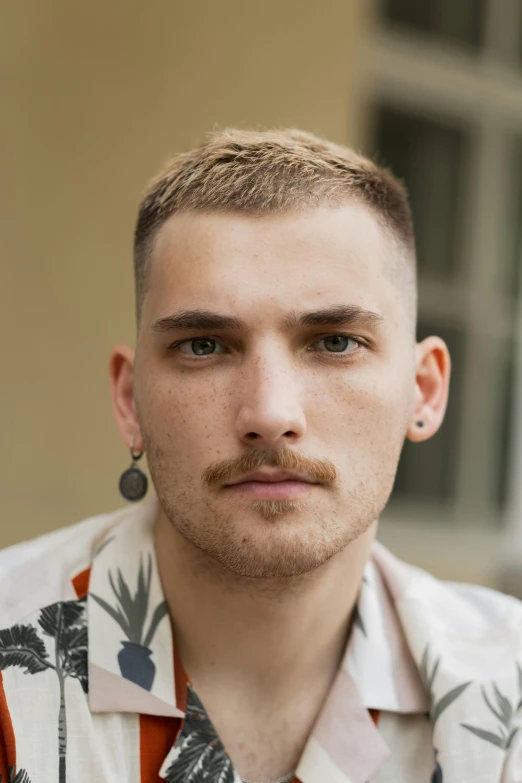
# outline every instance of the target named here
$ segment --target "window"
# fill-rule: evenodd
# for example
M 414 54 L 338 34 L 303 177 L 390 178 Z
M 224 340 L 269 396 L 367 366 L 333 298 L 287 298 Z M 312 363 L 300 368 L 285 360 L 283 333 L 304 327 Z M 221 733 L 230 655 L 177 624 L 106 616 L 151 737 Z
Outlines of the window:
M 522 482 L 522 453 L 522 391 L 517 392 L 513 384 L 522 374 L 516 363 L 522 354 L 518 323 L 522 324 L 522 6 L 519 0 L 438 0 L 425 4 L 410 0 L 382 0 L 381 23 L 374 40 L 371 62 L 371 128 L 367 151 L 404 180 L 409 190 L 416 230 L 419 277 L 419 311 L 418 340 L 436 333 L 448 343 L 453 363 L 450 400 L 445 421 L 436 437 L 422 444 L 405 443 L 392 497 L 381 526 L 382 538 L 399 554 L 452 578 L 466 579 L 465 565 L 472 541 L 474 569 L 468 578 L 492 584 L 500 552 L 499 529 L 506 531 L 506 510 L 510 508 L 511 527 L 518 525 L 522 542 L 522 492 L 518 512 L 513 514 L 513 481 Z M 445 543 L 435 564 L 425 546 L 440 539 L 440 528 L 445 529 Z M 521 444 L 519 457 L 513 447 L 515 440 Z
M 429 2 L 419 2 L 419 0 L 384 0 L 383 7 L 383 16 L 389 23 L 402 26 L 413 33 L 435 36 L 454 44 L 465 45 L 477 50 L 483 45 L 485 14 L 485 0 L 429 0 Z
M 417 331 L 418 341 L 435 333 L 446 341 L 452 358 L 453 368 L 451 384 L 451 393 L 444 422 L 437 434 L 427 441 L 417 444 L 406 441 L 403 450 L 395 483 L 393 501 L 408 498 L 415 499 L 419 501 L 439 503 L 457 499 L 458 448 L 460 413 L 462 401 L 462 378 L 465 350 L 465 330 L 450 328 L 420 320 Z M 448 517 L 443 515 L 440 520 L 445 525 L 448 521 Z
M 458 231 L 463 218 L 462 211 L 465 198 L 467 159 L 470 144 L 467 131 L 453 124 L 431 119 L 392 107 L 382 105 L 376 108 L 375 153 L 380 162 L 391 167 L 395 174 L 406 182 L 415 218 L 416 237 L 418 251 L 419 273 L 448 281 L 457 276 L 461 260 Z

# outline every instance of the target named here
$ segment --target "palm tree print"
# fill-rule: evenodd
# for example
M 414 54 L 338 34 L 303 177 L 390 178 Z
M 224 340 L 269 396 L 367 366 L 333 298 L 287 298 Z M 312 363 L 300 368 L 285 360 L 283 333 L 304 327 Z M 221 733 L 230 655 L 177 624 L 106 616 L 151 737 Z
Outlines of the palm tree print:
M 44 608 L 38 618 L 38 629 L 32 624 L 16 625 L 11 628 L 0 630 L 0 671 L 14 666 L 26 669 L 24 673 L 33 675 L 50 669 L 55 671 L 59 684 L 60 702 L 58 718 L 58 750 L 59 768 L 58 783 L 66 783 L 67 721 L 65 699 L 65 681 L 67 677 L 78 680 L 84 691 L 88 690 L 87 649 L 87 629 L 85 613 L 85 599 L 78 601 L 60 602 Z M 45 642 L 39 634 L 39 629 L 46 636 L 54 640 L 54 659 L 50 658 Z M 7 783 L 31 783 L 24 770 L 21 770 Z
M 434 662 L 430 673 L 429 651 L 429 646 L 427 646 L 422 657 L 421 668 L 421 673 L 426 687 L 430 696 L 430 719 L 434 725 L 441 715 L 468 687 L 472 681 L 465 682 L 451 690 L 439 699 L 435 699 L 434 683 L 441 659 L 440 657 Z
M 438 750 L 436 748 L 434 752 L 435 756 L 435 769 L 432 775 L 430 783 L 443 783 L 443 774 L 442 769 L 439 763 L 437 758 L 438 754 Z
M 146 575 L 140 557 L 140 562 L 136 592 L 132 594 L 119 568 L 117 572 L 117 583 L 110 571 L 108 576 L 111 587 L 117 602 L 116 608 L 102 598 L 92 593 L 91 597 L 113 618 L 128 639 L 121 642 L 123 648 L 118 655 L 118 662 L 122 676 L 149 691 L 151 691 L 155 675 L 155 664 L 150 658 L 152 652 L 150 645 L 160 622 L 167 613 L 167 605 L 164 600 L 155 609 L 147 630 L 145 624 L 148 610 L 152 573 L 152 560 L 149 553 Z
M 174 744 L 175 758 L 166 771 L 165 778 L 168 783 L 235 783 L 238 779 L 235 774 L 232 764 L 216 731 L 201 702 L 192 687 L 188 685 L 186 716 L 184 721 L 183 728 Z
M 513 720 L 522 706 L 522 669 L 517 662 L 518 693 L 517 702 L 513 706 L 508 698 L 503 694 L 494 682 L 491 683 L 491 692 L 489 696 L 485 687 L 481 687 L 482 695 L 488 709 L 499 722 L 497 726 L 497 733 L 478 727 L 463 723 L 461 726 L 474 734 L 481 739 L 490 743 L 504 750 L 509 748 L 518 729 L 512 728 Z
M 430 697 L 430 718 L 434 727 L 436 722 L 444 711 L 458 698 L 471 683 L 471 681 L 466 682 L 452 689 L 437 700 L 435 694 L 434 683 L 440 663 L 441 657 L 437 658 L 432 666 L 430 662 L 429 644 L 424 651 L 421 663 L 421 672 L 425 686 L 429 693 Z M 432 775 L 431 783 L 443 783 L 443 771 L 438 760 L 438 749 L 435 747 L 435 769 Z
M 9 777 L 6 783 L 32 783 L 26 771 L 22 769 L 15 773 L 14 767 L 9 767 Z M 0 773 L 0 783 L 3 783 L 3 777 Z
M 353 625 L 359 628 L 359 629 L 366 638 L 367 636 L 367 631 L 359 609 L 358 605 L 356 604 L 353 611 Z

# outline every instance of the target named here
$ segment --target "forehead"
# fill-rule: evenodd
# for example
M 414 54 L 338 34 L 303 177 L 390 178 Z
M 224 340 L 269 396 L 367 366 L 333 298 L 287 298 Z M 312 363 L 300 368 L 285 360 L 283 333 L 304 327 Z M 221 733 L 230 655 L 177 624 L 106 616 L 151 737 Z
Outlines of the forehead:
M 363 307 L 385 315 L 398 300 L 397 286 L 393 284 L 390 270 L 396 267 L 397 247 L 367 208 L 358 204 L 345 204 L 336 208 L 324 207 L 306 212 L 256 217 L 232 213 L 179 213 L 168 219 L 159 231 L 153 250 L 143 315 L 147 320 L 162 316 L 179 307 L 201 307 L 253 316 L 270 318 L 274 313 L 342 303 Z

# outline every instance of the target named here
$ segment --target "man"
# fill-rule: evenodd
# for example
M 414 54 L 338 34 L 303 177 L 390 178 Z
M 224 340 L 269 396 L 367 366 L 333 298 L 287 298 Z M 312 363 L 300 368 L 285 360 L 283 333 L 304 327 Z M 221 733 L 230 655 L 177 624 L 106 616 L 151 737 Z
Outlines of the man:
M 84 522 L 6 551 L 2 559 L 0 754 L 3 781 L 233 783 L 244 781 L 299 781 L 303 783 L 512 783 L 522 780 L 522 732 L 518 732 L 522 699 L 522 611 L 518 601 L 481 588 L 448 586 L 399 561 L 374 541 L 378 519 L 389 498 L 403 441 L 431 438 L 444 419 L 451 363 L 444 342 L 436 337 L 415 343 L 416 287 L 413 230 L 405 191 L 390 173 L 351 151 L 297 131 L 253 132 L 231 130 L 212 134 L 199 148 L 178 157 L 151 183 L 140 206 L 134 243 L 138 330 L 136 349 L 121 345 L 112 352 L 110 368 L 115 416 L 133 461 L 119 485 L 129 499 L 141 498 L 147 486 L 136 461 L 146 452 L 155 492 L 144 503 Z

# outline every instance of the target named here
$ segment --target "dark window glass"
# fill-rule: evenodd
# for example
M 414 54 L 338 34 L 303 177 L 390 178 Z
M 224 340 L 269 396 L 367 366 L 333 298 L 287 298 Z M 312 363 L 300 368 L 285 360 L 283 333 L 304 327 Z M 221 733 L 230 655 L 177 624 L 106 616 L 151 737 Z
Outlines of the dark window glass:
M 387 166 L 407 184 L 415 225 L 419 274 L 442 280 L 450 280 L 457 272 L 461 253 L 459 243 L 459 227 L 462 223 L 465 206 L 465 192 L 466 170 L 470 145 L 468 136 L 464 129 L 408 113 L 394 108 L 384 106 L 377 109 L 374 119 L 374 155 L 380 163 Z
M 515 363 L 515 351 L 516 315 L 519 298 L 522 293 L 522 137 L 512 137 L 506 141 L 505 149 L 508 157 L 510 175 L 507 184 L 510 196 L 507 209 L 504 215 L 505 224 L 503 233 L 504 241 L 503 253 L 507 267 L 505 276 L 503 293 L 510 297 L 512 306 L 511 314 L 512 324 L 511 332 L 513 336 L 503 348 L 505 352 L 501 382 L 502 403 L 497 446 L 498 452 L 495 461 L 497 468 L 497 501 L 501 510 L 506 507 L 509 478 L 509 461 L 512 444 L 512 434 L 514 403 Z
M 431 35 L 454 44 L 468 46 L 475 50 L 482 49 L 484 38 L 484 28 L 486 0 L 382 0 L 383 16 L 387 21 L 410 29 L 415 32 Z
M 509 174 L 506 185 L 509 193 L 508 205 L 503 215 L 504 223 L 502 235 L 504 240 L 502 249 L 505 268 L 502 293 L 510 298 L 511 308 L 505 307 L 510 310 L 511 322 L 511 338 L 500 348 L 504 352 L 502 376 L 500 380 L 502 399 L 497 445 L 497 454 L 494 463 L 497 469 L 497 501 L 501 510 L 506 507 L 509 479 L 509 461 L 512 444 L 512 438 L 514 403 L 515 361 L 516 347 L 515 338 L 517 326 L 517 310 L 522 292 L 522 137 L 512 136 L 506 140 L 505 151 L 508 158 L 508 166 Z
M 441 428 L 432 438 L 420 443 L 405 442 L 391 499 L 399 499 L 406 494 L 410 498 L 448 500 L 455 498 L 457 465 L 458 457 L 456 447 L 459 440 L 460 399 L 462 388 L 462 371 L 464 364 L 465 339 L 462 331 L 446 328 L 420 321 L 416 335 L 419 341 L 431 335 L 438 335 L 447 343 L 452 360 L 452 369 L 451 388 L 446 416 Z
M 518 62 L 519 66 L 522 66 L 522 14 L 520 14 L 518 28 Z
M 497 456 L 491 461 L 497 472 L 497 488 L 496 499 L 499 509 L 504 510 L 506 506 L 509 483 L 510 452 L 512 445 L 511 436 L 513 420 L 514 400 L 514 387 L 515 379 L 514 375 L 515 365 L 514 357 L 515 349 L 515 342 L 511 339 L 507 345 L 501 382 L 502 403 L 498 433 L 497 448 Z
M 522 249 L 522 138 L 512 138 L 506 146 L 509 157 L 509 169 L 511 177 L 509 184 L 510 192 L 510 203 L 509 214 L 505 215 L 506 223 L 504 234 L 506 245 L 505 250 L 508 266 L 508 273 L 506 277 L 506 288 L 505 293 L 516 299 L 521 295 Z

